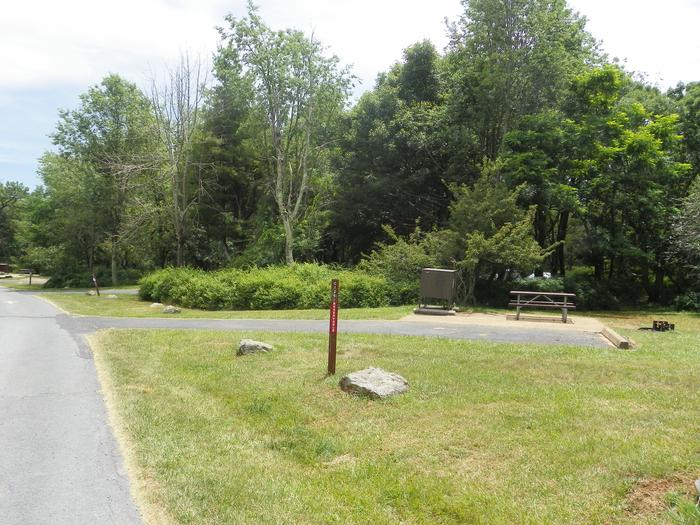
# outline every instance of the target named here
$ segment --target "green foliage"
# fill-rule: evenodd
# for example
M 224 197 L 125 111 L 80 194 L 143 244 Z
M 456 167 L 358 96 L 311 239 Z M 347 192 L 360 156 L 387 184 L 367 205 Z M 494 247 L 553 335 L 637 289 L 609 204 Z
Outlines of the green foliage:
M 700 177 L 698 175 L 691 186 L 687 195 L 684 199 L 681 207 L 677 214 L 673 227 L 673 243 L 672 248 L 674 252 L 683 262 L 685 267 L 689 269 L 696 277 L 700 279 Z
M 391 304 L 405 304 L 416 303 L 419 299 L 420 277 L 422 267 L 440 267 L 442 257 L 445 252 L 446 236 L 437 232 L 424 233 L 418 228 L 407 238 L 398 236 L 390 227 L 385 226 L 385 231 L 390 238 L 391 242 L 380 242 L 374 250 L 359 263 L 358 268 L 371 274 L 383 277 L 390 286 Z
M 451 85 L 452 113 L 456 125 L 470 128 L 479 157 L 496 158 L 500 152 L 504 135 L 516 127 L 521 116 L 538 113 L 545 108 L 556 107 L 564 98 L 569 82 L 589 64 L 597 60 L 594 40 L 584 29 L 585 21 L 568 6 L 565 1 L 519 0 L 504 2 L 500 0 L 472 0 L 463 2 L 465 10 L 459 21 L 451 27 L 451 53 L 449 61 L 453 81 Z
M 682 293 L 675 297 L 673 304 L 674 308 L 679 311 L 700 311 L 700 292 L 694 291 L 687 291 Z
M 403 61 L 395 64 L 389 72 L 380 76 L 374 89 L 364 93 L 347 117 L 348 130 L 339 162 L 343 176 L 337 179 L 338 188 L 335 206 L 332 210 L 333 224 L 330 234 L 334 242 L 350 261 L 356 261 L 364 253 L 368 253 L 383 236 L 382 225 L 388 225 L 400 235 L 409 235 L 417 224 L 426 231 L 445 220 L 449 197 L 445 173 L 448 167 L 445 153 L 446 133 L 441 79 L 442 60 L 432 44 L 424 41 L 405 49 Z
M 63 253 L 61 246 L 52 246 L 48 247 L 36 246 L 32 246 L 27 249 L 25 254 L 20 259 L 20 266 L 24 268 L 29 268 L 33 269 L 38 273 L 50 276 L 59 271 L 62 261 Z
M 0 182 L 0 262 L 6 262 L 17 255 L 20 251 L 19 224 L 20 207 L 27 197 L 29 192 L 27 188 L 20 183 L 11 181 L 7 182 Z
M 139 294 L 142 299 L 165 302 L 172 302 L 186 307 L 213 310 L 308 309 L 328 307 L 330 300 L 330 281 L 334 278 L 340 279 L 340 305 L 345 308 L 386 306 L 392 303 L 386 279 L 359 271 L 341 270 L 315 264 L 294 264 L 296 265 L 237 270 L 233 269 L 208 272 L 191 268 L 168 268 L 154 272 L 141 280 Z
M 40 171 L 50 200 L 55 200 L 58 217 L 55 222 L 65 222 L 57 233 L 65 239 L 66 259 L 83 262 L 83 270 L 92 271 L 99 244 L 106 248 L 111 266 L 111 280 L 113 285 L 117 285 L 119 268 L 125 257 L 125 240 L 149 218 L 138 206 L 143 190 L 155 182 L 149 159 L 156 138 L 153 133 L 153 116 L 149 102 L 136 85 L 113 74 L 104 78 L 100 84 L 92 87 L 80 97 L 80 107 L 71 111 L 61 110 L 56 132 L 52 135 L 53 143 L 58 147 L 59 155 L 48 153 L 43 156 Z M 77 235 L 77 243 L 70 240 Z
M 54 270 L 49 278 L 43 287 L 48 289 L 63 288 L 89 288 L 93 287 L 92 277 L 94 273 L 100 287 L 107 287 L 111 284 L 112 273 L 111 268 L 104 266 L 95 266 L 92 272 L 84 269 L 74 263 L 63 261 L 61 266 Z M 117 270 L 117 276 L 120 282 L 124 284 L 133 284 L 137 283 L 142 275 L 142 271 L 132 268 L 125 269 L 121 268 Z
M 293 263 L 294 236 L 296 224 L 304 215 L 307 198 L 327 170 L 328 142 L 345 105 L 351 82 L 348 72 L 339 68 L 338 57 L 324 57 L 324 48 L 318 41 L 297 30 L 274 31 L 264 23 L 253 3 L 249 0 L 247 17 L 237 19 L 230 15 L 225 18 L 230 28 L 219 30 L 226 47 L 226 53 L 238 68 L 240 78 L 249 86 L 255 114 L 260 116 L 261 163 L 264 167 L 269 185 L 285 235 L 285 259 L 288 264 Z
M 135 273 L 184 263 L 201 269 L 236 268 L 228 281 L 190 271 L 152 283 L 166 296 L 208 308 L 261 308 L 319 304 L 327 285 L 289 275 L 255 269 L 294 259 L 348 265 L 361 261 L 362 271 L 387 284 L 384 288 L 353 274 L 344 278 L 350 304 L 415 301 L 420 267 L 435 266 L 457 268 L 462 298 L 499 303 L 522 275 L 551 273 L 586 306 L 613 307 L 645 303 L 671 304 L 675 293 L 678 307 L 691 307 L 700 288 L 700 185 L 690 183 L 700 172 L 700 83 L 681 84 L 664 94 L 601 57 L 581 18 L 562 0 L 463 0 L 464 14 L 450 29 L 451 45 L 441 54 L 429 41 L 417 42 L 349 109 L 346 104 L 352 77 L 315 39 L 295 29 L 275 30 L 265 24 L 252 2 L 243 18 L 226 17 L 213 63 L 214 81 L 200 107 L 198 95 L 153 107 L 135 84 L 113 74 L 86 90 L 75 109 L 61 112 L 53 139 L 58 151 L 44 154 L 39 167 L 44 186 L 30 193 L 15 182 L 0 184 L 0 258 L 55 274 L 51 285 L 84 285 L 86 276 L 109 266 L 113 282 Z M 186 60 L 170 79 L 183 87 Z

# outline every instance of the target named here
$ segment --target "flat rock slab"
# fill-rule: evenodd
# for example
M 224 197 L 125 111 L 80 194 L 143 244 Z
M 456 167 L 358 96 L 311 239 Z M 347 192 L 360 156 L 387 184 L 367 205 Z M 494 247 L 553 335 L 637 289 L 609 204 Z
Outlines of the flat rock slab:
M 379 368 L 370 367 L 366 369 L 351 373 L 343 377 L 340 382 L 340 388 L 344 391 L 352 394 L 369 396 L 374 399 L 383 399 L 406 392 L 409 387 L 407 380 L 398 374 L 392 373 Z
M 150 308 L 162 308 L 164 305 L 161 303 L 155 302 L 150 305 Z
M 237 355 L 247 355 L 257 353 L 265 353 L 273 350 L 274 347 L 271 345 L 263 342 L 247 339 L 242 339 L 239 344 Z

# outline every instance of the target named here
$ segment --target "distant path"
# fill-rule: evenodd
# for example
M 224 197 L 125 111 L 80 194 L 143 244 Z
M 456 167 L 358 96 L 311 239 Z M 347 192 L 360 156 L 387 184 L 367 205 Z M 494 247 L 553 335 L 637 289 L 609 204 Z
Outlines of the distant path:
M 76 332 L 65 328 L 66 322 L 57 322 L 66 315 L 41 299 L 0 287 L 0 522 L 4 525 L 49 524 L 53 525 L 140 524 L 142 520 L 129 492 L 129 481 L 123 468 L 121 456 L 110 426 L 90 350 L 81 337 L 76 337 Z
M 529 329 L 481 325 L 457 325 L 453 323 L 396 321 L 368 320 L 342 320 L 342 315 L 338 325 L 340 333 L 361 333 L 412 336 L 422 336 L 469 340 L 486 340 L 509 343 L 559 344 L 588 347 L 610 348 L 599 334 L 593 332 L 573 331 L 569 332 L 548 328 Z M 107 328 L 146 329 L 164 328 L 169 329 L 185 329 L 239 331 L 262 331 L 324 333 L 328 331 L 328 321 L 264 319 L 248 320 L 212 320 L 206 319 L 148 318 L 84 317 L 64 315 L 59 317 L 59 321 L 67 330 L 84 334 Z

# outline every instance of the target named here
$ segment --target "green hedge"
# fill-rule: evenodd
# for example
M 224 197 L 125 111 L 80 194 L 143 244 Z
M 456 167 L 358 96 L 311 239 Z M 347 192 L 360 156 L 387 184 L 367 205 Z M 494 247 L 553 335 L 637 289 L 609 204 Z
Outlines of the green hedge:
M 330 300 L 330 282 L 332 278 L 340 279 L 340 304 L 344 307 L 376 307 L 394 304 L 399 297 L 392 293 L 385 279 L 359 271 L 345 270 L 314 264 L 297 264 L 290 266 L 278 266 L 245 270 L 230 269 L 211 272 L 189 268 L 168 268 L 152 273 L 141 280 L 139 294 L 143 300 L 174 303 L 186 307 L 210 310 L 247 310 L 328 308 Z

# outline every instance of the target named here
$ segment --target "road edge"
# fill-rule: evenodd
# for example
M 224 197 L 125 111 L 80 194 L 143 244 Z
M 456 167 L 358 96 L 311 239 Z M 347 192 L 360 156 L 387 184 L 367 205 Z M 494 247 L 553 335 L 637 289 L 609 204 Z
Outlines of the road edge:
M 140 466 L 136 458 L 135 445 L 128 432 L 126 422 L 119 410 L 118 395 L 116 391 L 108 365 L 101 351 L 103 342 L 101 340 L 104 335 L 115 329 L 107 329 L 83 336 L 91 350 L 97 375 L 107 412 L 108 420 L 120 452 L 129 482 L 129 490 L 144 523 L 148 525 L 176 525 L 176 521 L 163 506 L 150 497 L 149 485 L 156 484 L 155 480 L 149 478 Z

